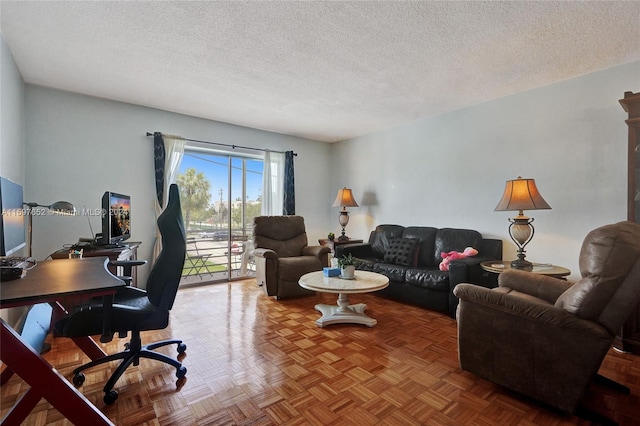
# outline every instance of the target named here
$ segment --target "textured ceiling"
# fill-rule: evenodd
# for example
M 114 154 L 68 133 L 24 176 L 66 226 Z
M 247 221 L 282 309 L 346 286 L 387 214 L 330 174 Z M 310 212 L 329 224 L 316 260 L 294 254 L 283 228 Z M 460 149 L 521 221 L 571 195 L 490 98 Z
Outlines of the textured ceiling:
M 1 31 L 26 82 L 256 128 L 318 140 L 332 142 L 378 131 L 620 64 L 640 60 L 640 2 L 574 2 L 424 1 L 420 2 L 318 1 L 224 1 L 184 2 L 164 1 L 18 2 L 0 1 Z

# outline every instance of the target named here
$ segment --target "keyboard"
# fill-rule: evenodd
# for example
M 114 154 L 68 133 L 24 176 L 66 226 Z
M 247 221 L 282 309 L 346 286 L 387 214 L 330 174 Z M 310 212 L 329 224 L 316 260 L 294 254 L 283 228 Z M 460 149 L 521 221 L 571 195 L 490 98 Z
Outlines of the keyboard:
M 36 265 L 37 261 L 33 257 L 17 256 L 0 256 L 0 267 L 5 268 L 20 268 L 26 270 L 31 268 Z

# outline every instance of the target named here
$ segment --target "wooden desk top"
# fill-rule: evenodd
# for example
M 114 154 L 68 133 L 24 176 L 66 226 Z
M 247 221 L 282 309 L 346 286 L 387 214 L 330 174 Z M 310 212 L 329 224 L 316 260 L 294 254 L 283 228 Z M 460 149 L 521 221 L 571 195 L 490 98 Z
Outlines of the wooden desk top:
M 568 269 L 563 267 L 550 264 L 546 264 L 534 263 L 532 269 L 523 269 L 526 271 L 531 273 L 551 276 L 556 277 L 564 277 L 570 275 L 571 271 Z M 486 271 L 496 273 L 500 273 L 512 268 L 509 261 L 491 261 L 481 262 L 481 267 Z
M 29 270 L 24 278 L 8 281 L 3 281 L 0 285 L 0 307 L 5 308 L 59 300 L 64 297 L 88 294 L 92 296 L 114 293 L 117 288 L 125 286 L 125 282 L 117 278 L 107 270 L 108 257 L 93 257 L 80 259 L 64 259 L 39 262 L 36 266 Z

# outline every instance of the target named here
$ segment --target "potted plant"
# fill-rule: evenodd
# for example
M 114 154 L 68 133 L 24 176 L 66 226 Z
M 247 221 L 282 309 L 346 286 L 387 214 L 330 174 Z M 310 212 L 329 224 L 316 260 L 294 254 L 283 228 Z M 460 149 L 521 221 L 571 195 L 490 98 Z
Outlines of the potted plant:
M 353 279 L 355 276 L 355 257 L 354 259 L 350 252 L 348 255 L 338 258 L 338 265 L 341 271 L 341 278 L 349 279 Z
M 335 234 L 333 232 L 329 232 L 328 235 L 328 240 L 333 241 L 335 238 Z

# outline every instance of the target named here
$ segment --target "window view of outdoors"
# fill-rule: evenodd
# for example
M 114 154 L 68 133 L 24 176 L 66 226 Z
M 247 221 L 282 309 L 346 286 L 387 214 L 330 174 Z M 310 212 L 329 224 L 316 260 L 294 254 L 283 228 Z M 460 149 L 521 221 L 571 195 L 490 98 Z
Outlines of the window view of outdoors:
M 190 151 L 187 148 L 176 181 L 180 188 L 183 216 L 187 230 L 187 257 L 183 271 L 182 284 L 198 283 L 204 281 L 212 281 L 253 275 L 255 269 L 251 248 L 252 225 L 254 216 L 260 216 L 263 166 L 263 160 Z

